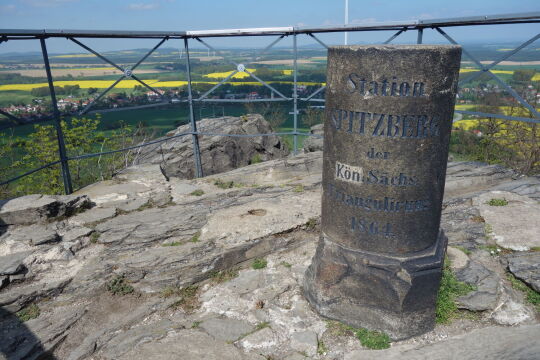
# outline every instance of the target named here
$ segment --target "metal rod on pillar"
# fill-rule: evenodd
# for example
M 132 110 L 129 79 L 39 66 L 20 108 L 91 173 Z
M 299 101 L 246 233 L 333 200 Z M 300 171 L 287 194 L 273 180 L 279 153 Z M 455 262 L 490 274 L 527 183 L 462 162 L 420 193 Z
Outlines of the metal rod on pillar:
M 418 28 L 417 44 L 422 44 L 423 38 L 423 28 Z
M 190 119 L 193 145 L 193 149 L 195 164 L 196 177 L 203 177 L 203 173 L 201 163 L 200 152 L 197 131 L 196 123 L 194 118 L 193 103 L 192 89 L 191 82 L 190 65 L 190 61 L 188 43 L 188 39 L 184 37 L 184 42 L 186 57 L 186 69 L 187 75 L 188 95 L 188 99 L 190 114 Z
M 294 60 L 294 68 L 293 72 L 294 76 L 293 83 L 294 81 L 293 94 L 293 108 L 294 130 L 293 141 L 294 145 L 293 150 L 294 155 L 297 155 L 297 139 L 298 137 L 297 132 L 298 108 L 297 103 L 298 99 L 297 90 L 297 37 L 296 32 L 293 36 Z
M 66 152 L 63 133 L 61 125 L 61 120 L 60 113 L 58 109 L 57 102 L 50 66 L 46 45 L 45 38 L 40 38 L 41 47 L 48 83 L 52 105 L 53 111 L 54 122 L 57 135 L 58 147 L 62 172 L 65 194 L 71 194 L 73 191 L 70 174 L 68 160 Z

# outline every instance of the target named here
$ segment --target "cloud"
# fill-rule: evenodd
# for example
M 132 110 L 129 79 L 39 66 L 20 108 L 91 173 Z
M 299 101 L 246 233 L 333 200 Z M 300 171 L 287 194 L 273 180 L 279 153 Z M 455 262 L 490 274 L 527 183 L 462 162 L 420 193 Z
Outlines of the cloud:
M 370 24 L 378 22 L 376 18 L 362 18 L 360 19 L 353 19 L 350 21 L 348 22 L 351 24 Z
M 16 8 L 15 5 L 11 4 L 6 4 L 8 5 L 1 5 L 0 8 L 0 12 L 5 13 L 9 12 L 13 12 Z
M 132 10 L 139 11 L 153 10 L 159 7 L 159 4 L 155 3 L 132 3 L 128 5 L 128 9 Z
M 31 6 L 36 7 L 57 7 L 67 3 L 76 2 L 80 0 L 23 0 L 23 3 L 25 3 Z

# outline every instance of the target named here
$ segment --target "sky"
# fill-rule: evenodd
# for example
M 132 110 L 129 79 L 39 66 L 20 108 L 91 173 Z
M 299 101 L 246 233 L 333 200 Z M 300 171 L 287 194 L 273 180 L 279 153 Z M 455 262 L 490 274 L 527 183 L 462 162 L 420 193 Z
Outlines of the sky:
M 136 0 L 0 0 L 0 29 L 74 29 L 97 30 L 153 30 L 174 31 L 261 27 L 338 25 L 344 23 L 344 0 Z M 349 23 L 366 23 L 501 14 L 540 11 L 540 0 L 349 0 Z M 539 24 L 504 26 L 479 26 L 472 28 L 452 28 L 447 31 L 459 42 L 494 42 L 524 41 L 538 33 L 540 29 Z M 103 51 L 147 47 L 152 47 L 155 41 L 149 40 L 88 40 L 89 44 Z M 267 45 L 273 39 L 249 38 L 213 39 L 209 42 L 213 45 L 225 47 L 239 47 L 247 45 L 257 47 Z M 0 53 L 16 51 L 38 51 L 38 41 L 10 41 L 0 44 Z M 349 43 L 355 43 L 383 41 L 393 34 L 386 32 L 349 34 Z M 85 52 L 64 39 L 48 40 L 49 52 Z M 320 37 L 331 44 L 343 43 L 343 34 L 325 34 Z M 425 31 L 425 42 L 443 42 L 440 36 L 433 31 Z M 414 42 L 417 35 L 410 32 L 399 38 L 398 42 Z M 306 37 L 298 40 L 300 45 L 312 42 Z M 177 44 L 167 43 L 171 46 L 181 46 Z M 282 45 L 288 45 L 286 40 Z

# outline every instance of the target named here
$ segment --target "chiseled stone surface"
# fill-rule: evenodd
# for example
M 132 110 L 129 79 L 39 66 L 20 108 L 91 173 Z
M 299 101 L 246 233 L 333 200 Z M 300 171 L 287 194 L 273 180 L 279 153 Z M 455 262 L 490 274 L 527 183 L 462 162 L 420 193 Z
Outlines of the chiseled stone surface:
M 398 45 L 394 46 L 342 46 L 329 48 L 327 78 L 326 115 L 324 131 L 323 188 L 321 222 L 321 236 L 317 252 L 306 275 L 305 293 L 311 304 L 323 315 L 352 325 L 387 332 L 393 339 L 401 339 L 426 332 L 434 327 L 435 303 L 447 241 L 440 229 L 440 223 L 450 134 L 461 52 L 458 46 Z

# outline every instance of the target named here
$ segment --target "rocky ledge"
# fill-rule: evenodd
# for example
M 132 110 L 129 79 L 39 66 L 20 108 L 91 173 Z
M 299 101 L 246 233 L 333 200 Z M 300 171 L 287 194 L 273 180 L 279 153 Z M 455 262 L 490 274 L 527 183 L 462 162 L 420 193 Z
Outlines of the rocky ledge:
M 530 304 L 539 288 L 540 178 L 519 176 L 503 168 L 476 163 L 449 163 L 442 226 L 450 241 L 448 253 L 456 278 L 469 284 L 472 291 L 458 298 L 458 306 L 468 312 L 422 336 L 394 343 L 384 351 L 367 350 L 348 328 L 317 316 L 304 299 L 300 285 L 313 255 L 319 230 L 322 152 L 312 152 L 300 156 L 268 161 L 200 179 L 186 180 L 163 176 L 157 164 L 144 164 L 130 168 L 113 180 L 92 185 L 71 196 L 25 196 L 0 205 L 0 359 L 36 359 L 48 354 L 58 359 L 294 359 L 447 358 L 450 353 L 462 359 L 490 358 L 531 359 L 540 354 L 538 307 Z

